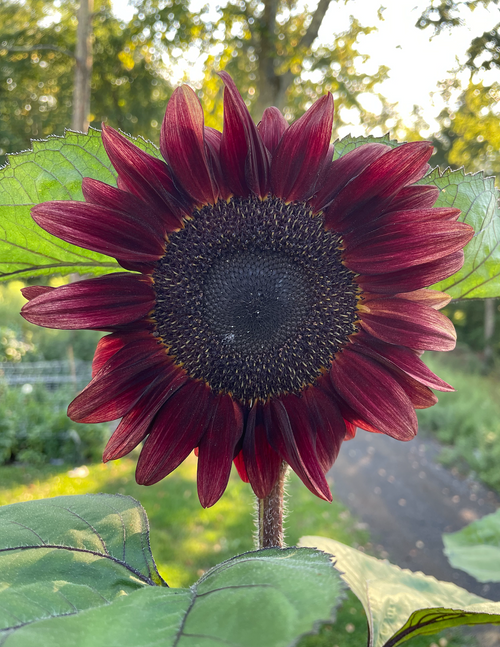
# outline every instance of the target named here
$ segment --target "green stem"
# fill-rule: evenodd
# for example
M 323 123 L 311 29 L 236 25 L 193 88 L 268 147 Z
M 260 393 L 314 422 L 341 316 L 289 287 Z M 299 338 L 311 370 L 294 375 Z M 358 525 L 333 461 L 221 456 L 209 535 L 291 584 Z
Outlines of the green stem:
M 278 480 L 268 496 L 263 499 L 258 499 L 257 533 L 258 549 L 274 547 L 284 548 L 284 539 L 283 526 L 285 485 L 288 467 L 286 463 L 282 462 L 280 469 Z

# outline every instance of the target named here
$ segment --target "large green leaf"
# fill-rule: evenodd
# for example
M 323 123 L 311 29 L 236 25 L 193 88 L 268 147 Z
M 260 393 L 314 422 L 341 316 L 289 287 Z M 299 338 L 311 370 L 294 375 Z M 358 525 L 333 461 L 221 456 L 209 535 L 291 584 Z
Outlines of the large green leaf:
M 394 148 L 403 144 L 395 140 L 391 139 L 389 134 L 380 137 L 370 136 L 365 137 L 361 136 L 353 137 L 349 135 L 335 142 L 333 159 L 335 160 L 350 152 L 360 146 L 369 143 L 381 143 L 390 146 Z
M 100 495 L 74 497 L 70 496 L 15 504 L 0 508 L 0 569 L 2 584 L 0 595 L 0 631 L 4 632 L 19 624 L 31 623 L 47 617 L 67 614 L 109 603 L 116 598 L 149 585 L 164 584 L 158 573 L 149 548 L 148 521 L 142 506 L 131 497 Z
M 0 644 L 10 647 L 49 645 L 53 647 L 151 647 L 223 647 L 230 644 L 236 647 L 290 647 L 304 634 L 313 632 L 323 623 L 332 621 L 335 609 L 343 595 L 343 584 L 328 555 L 312 549 L 271 549 L 240 555 L 210 570 L 191 589 L 168 589 L 158 574 L 150 551 L 147 518 L 140 504 L 129 497 L 109 495 L 87 495 L 62 497 L 11 505 L 0 509 Z
M 458 532 L 443 535 L 444 551 L 452 566 L 468 573 L 481 582 L 500 582 L 500 509 L 493 513 L 473 522 Z
M 494 178 L 485 178 L 482 173 L 466 174 L 463 169 L 452 171 L 448 169 L 441 174 L 438 169 L 435 169 L 419 183 L 436 185 L 441 191 L 435 207 L 455 207 L 462 210 L 460 220 L 469 224 L 474 228 L 475 235 L 465 248 L 465 260 L 463 268 L 451 277 L 432 287 L 446 292 L 454 299 L 500 297 L 500 211 L 498 205 L 499 194 L 494 185 Z
M 331 554 L 335 566 L 340 572 L 344 580 L 362 603 L 368 618 L 370 638 L 369 647 L 395 647 L 417 635 L 432 635 L 446 628 L 466 624 L 471 625 L 492 623 L 500 625 L 500 603 L 490 601 L 472 594 L 451 583 L 439 581 L 432 577 L 402 569 L 387 562 L 376 559 L 332 539 L 308 536 L 301 539 L 300 546 L 315 547 Z
M 61 273 L 102 274 L 120 268 L 115 260 L 107 256 L 71 245 L 49 234 L 36 225 L 30 215 L 30 208 L 35 204 L 51 200 L 82 200 L 81 183 L 83 177 L 91 177 L 115 185 L 116 177 L 101 141 L 100 132 L 91 129 L 87 135 L 68 131 L 64 137 L 52 137 L 43 141 L 33 141 L 33 150 L 7 156 L 9 163 L 0 170 L 0 280 Z M 151 144 L 140 139 L 133 142 L 150 153 L 157 155 L 157 149 Z

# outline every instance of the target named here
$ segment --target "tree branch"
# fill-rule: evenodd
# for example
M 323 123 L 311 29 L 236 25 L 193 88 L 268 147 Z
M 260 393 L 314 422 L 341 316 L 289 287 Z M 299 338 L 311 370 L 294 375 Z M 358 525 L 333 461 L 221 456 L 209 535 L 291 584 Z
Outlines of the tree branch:
M 320 0 L 314 13 L 310 24 L 306 32 L 299 42 L 299 48 L 306 47 L 304 48 L 309 49 L 316 38 L 323 20 L 332 0 Z
M 39 45 L 26 47 L 24 46 L 5 46 L 7 47 L 0 46 L 0 49 L 4 49 L 8 51 L 19 52 L 27 52 L 34 51 L 42 49 L 55 51 L 66 55 L 72 58 L 76 59 L 75 53 L 63 48 L 54 45 L 46 44 L 48 45 L 41 44 Z

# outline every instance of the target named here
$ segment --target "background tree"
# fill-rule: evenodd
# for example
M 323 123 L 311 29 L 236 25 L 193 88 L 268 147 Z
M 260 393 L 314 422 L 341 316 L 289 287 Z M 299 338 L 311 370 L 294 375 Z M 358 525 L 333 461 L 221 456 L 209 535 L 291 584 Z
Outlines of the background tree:
M 482 82 L 475 83 L 471 81 L 467 88 L 460 95 L 458 101 L 451 100 L 454 90 L 459 86 L 458 81 L 451 79 L 449 83 L 443 84 L 443 96 L 449 104 L 439 115 L 440 130 L 434 137 L 436 152 L 435 160 L 442 167 L 450 166 L 455 169 L 465 165 L 470 173 L 482 170 L 488 175 L 500 175 L 500 83 L 484 86 Z
M 221 125 L 221 85 L 215 74 L 218 69 L 226 69 L 235 79 L 255 117 L 259 118 L 264 108 L 272 104 L 284 109 L 290 119 L 298 117 L 316 97 L 329 89 L 344 108 L 351 109 L 371 128 L 385 118 L 373 115 L 364 109 L 359 97 L 365 92 L 375 92 L 377 83 L 385 77 L 388 68 L 379 68 L 374 74 L 366 75 L 362 65 L 368 58 L 359 53 L 359 37 L 373 30 L 352 16 L 346 30 L 330 36 L 328 44 L 320 44 L 318 38 L 321 26 L 336 25 L 335 14 L 340 0 L 320 0 L 315 8 L 305 10 L 292 0 L 232 1 L 214 15 L 206 6 L 192 13 L 186 0 L 131 0 L 136 12 L 128 24 L 124 24 L 111 14 L 110 0 L 95 0 L 95 12 L 92 19 L 94 64 L 92 76 L 91 123 L 96 126 L 107 120 L 125 131 L 157 140 L 165 103 L 171 91 L 167 78 L 168 65 L 189 51 L 206 60 L 206 75 L 200 95 L 211 114 L 212 125 Z M 0 7 L 0 144 L 2 152 L 27 148 L 29 137 L 44 137 L 52 133 L 61 134 L 71 120 L 77 20 L 77 1 L 29 0 L 22 5 L 14 0 L 5 0 Z
M 30 0 L 25 3 L 8 0 L 0 4 L 0 154 L 29 148 L 29 138 L 43 138 L 51 134 L 62 134 L 72 121 L 77 19 L 76 15 L 77 5 L 73 0 L 56 4 L 53 0 Z M 127 25 L 121 23 L 111 12 L 110 0 L 96 0 L 92 19 L 94 62 L 91 83 L 91 125 L 98 127 L 103 120 L 130 133 L 157 140 L 166 101 L 171 91 L 170 85 L 160 71 L 158 63 L 159 55 L 152 44 L 137 34 L 136 20 Z
M 258 120 L 267 106 L 274 105 L 283 110 L 288 118 L 295 119 L 319 96 L 326 91 L 331 91 L 344 108 L 353 109 L 370 129 L 384 120 L 384 116 L 376 116 L 365 110 L 359 98 L 362 93 L 376 93 L 376 86 L 386 75 L 389 68 L 381 67 L 373 74 L 367 75 L 362 68 L 368 57 L 359 53 L 359 37 L 373 31 L 373 27 L 363 26 L 357 18 L 351 16 L 349 26 L 340 33 L 336 28 L 335 12 L 339 5 L 338 0 L 320 0 L 316 6 L 306 8 L 288 0 L 272 0 L 239 2 L 232 0 L 219 11 L 219 18 L 210 28 L 212 49 L 207 60 L 207 73 L 204 86 L 206 100 L 213 100 L 217 87 L 211 75 L 214 68 L 226 69 L 234 78 L 254 117 Z M 321 43 L 318 38 L 321 28 L 328 26 L 331 34 L 327 43 Z

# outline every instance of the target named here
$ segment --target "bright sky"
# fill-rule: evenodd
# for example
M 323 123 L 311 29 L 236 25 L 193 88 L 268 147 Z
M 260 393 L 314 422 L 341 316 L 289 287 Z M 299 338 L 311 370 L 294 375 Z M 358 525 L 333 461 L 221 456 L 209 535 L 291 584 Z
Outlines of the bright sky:
M 434 118 L 441 111 L 444 105 L 437 93 L 431 101 L 430 94 L 438 91 L 438 83 L 450 76 L 449 72 L 465 61 L 465 52 L 472 38 L 491 28 L 500 21 L 500 7 L 491 5 L 488 9 L 480 6 L 473 13 L 464 8 L 462 16 L 464 24 L 430 39 L 432 29 L 423 31 L 415 27 L 416 21 L 430 0 L 349 0 L 345 3 L 340 0 L 332 3 L 319 35 L 320 40 L 327 45 L 333 34 L 348 28 L 350 13 L 356 16 L 365 26 L 378 26 L 376 31 L 360 39 L 359 51 L 371 57 L 364 69 L 368 73 L 381 65 L 390 67 L 389 78 L 380 86 L 380 91 L 392 103 L 397 103 L 397 110 L 403 118 L 409 118 L 414 105 L 422 106 L 424 117 L 431 127 L 429 133 L 438 128 Z M 170 68 L 169 75 L 175 84 L 185 75 L 191 83 L 195 84 L 201 80 L 203 72 L 203 61 L 194 51 L 191 60 Z M 126 7 L 126 0 L 114 0 L 115 12 L 124 19 L 129 19 L 132 14 L 130 8 Z M 484 74 L 482 78 L 487 82 L 500 81 L 500 71 L 496 70 Z M 368 95 L 365 99 L 365 108 L 377 112 L 376 103 Z M 363 127 L 354 125 L 346 128 L 346 133 L 363 134 Z M 377 11 L 381 4 L 385 6 L 383 21 L 379 21 Z M 468 78 L 467 72 L 464 77 L 465 84 Z M 214 6 L 221 3 L 212 1 Z

